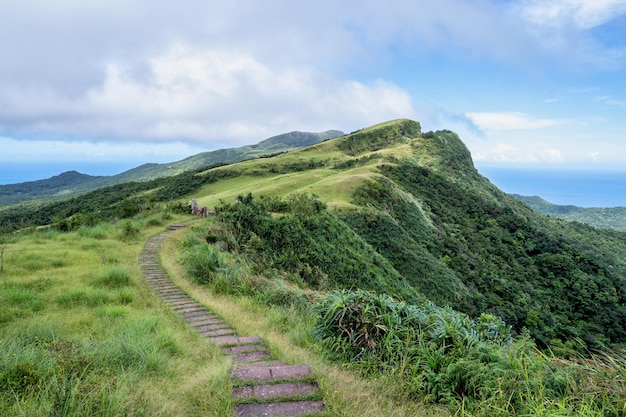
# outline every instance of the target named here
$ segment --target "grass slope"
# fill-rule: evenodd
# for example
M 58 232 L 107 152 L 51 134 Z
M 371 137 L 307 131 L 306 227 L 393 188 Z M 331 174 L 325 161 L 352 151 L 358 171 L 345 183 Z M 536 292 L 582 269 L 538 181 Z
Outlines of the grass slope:
M 535 213 L 526 206 L 500 191 L 475 170 L 469 152 L 457 135 L 449 131 L 427 132 L 422 134 L 419 123 L 407 120 L 395 120 L 288 153 L 195 171 L 149 182 L 118 185 L 31 213 L 13 213 L 11 219 L 0 214 L 0 226 L 18 217 L 25 224 L 43 225 L 63 217 L 67 229 L 89 222 L 93 213 L 110 218 L 132 215 L 155 203 L 175 204 L 184 211 L 190 198 L 197 198 L 202 206 L 214 207 L 232 203 L 240 196 L 285 198 L 301 193 L 313 193 L 362 239 L 391 264 L 395 272 L 388 277 L 389 282 L 370 289 L 393 288 L 403 279 L 415 291 L 442 305 L 448 304 L 471 315 L 489 312 L 501 317 L 518 332 L 525 328 L 544 346 L 577 338 L 592 348 L 626 340 L 626 261 L 626 247 L 622 234 L 562 223 Z M 555 297 L 563 302 L 553 303 Z
M 280 153 L 307 146 L 326 140 L 343 135 L 342 131 L 331 130 L 324 132 L 317 133 L 303 132 L 292 132 L 272 137 L 253 145 L 224 149 L 202 153 L 174 162 L 162 164 L 153 163 L 145 164 L 113 176 L 91 176 L 73 171 L 69 171 L 50 178 L 16 184 L 0 185 L 0 207 L 18 204 L 35 200 L 55 200 L 121 183 L 152 180 L 158 178 L 177 175 L 184 172 L 219 163 L 231 163 L 249 159 L 258 158 L 265 155 Z

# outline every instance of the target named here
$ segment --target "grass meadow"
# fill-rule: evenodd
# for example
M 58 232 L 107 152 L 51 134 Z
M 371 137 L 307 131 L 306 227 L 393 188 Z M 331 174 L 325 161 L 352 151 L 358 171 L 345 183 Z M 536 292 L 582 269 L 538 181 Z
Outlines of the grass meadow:
M 156 215 L 140 220 L 107 223 L 63 233 L 48 228 L 14 235 L 4 248 L 3 267 L 0 280 L 0 416 L 233 416 L 233 405 L 230 396 L 232 385 L 228 372 L 231 365 L 218 349 L 193 332 L 150 291 L 141 274 L 138 257 L 146 240 L 172 223 L 190 218 Z M 242 334 L 258 334 L 265 338 L 276 357 L 290 363 L 308 363 L 313 366 L 328 406 L 327 416 L 448 416 L 447 409 L 405 401 L 402 392 L 382 379 L 365 379 L 354 372 L 329 362 L 316 352 L 310 333 L 310 316 L 295 315 L 288 308 L 267 306 L 252 297 L 219 295 L 189 279 L 179 261 L 181 242 L 188 231 L 183 229 L 166 240 L 162 249 L 162 262 L 177 284 L 222 317 Z
M 176 220 L 154 216 L 132 223 L 104 224 L 67 233 L 47 229 L 16 235 L 5 245 L 0 287 L 0 416 L 153 416 L 228 415 L 232 410 L 227 363 L 218 350 L 187 329 L 149 290 L 142 278 L 137 258 L 147 238 L 164 229 L 165 221 Z

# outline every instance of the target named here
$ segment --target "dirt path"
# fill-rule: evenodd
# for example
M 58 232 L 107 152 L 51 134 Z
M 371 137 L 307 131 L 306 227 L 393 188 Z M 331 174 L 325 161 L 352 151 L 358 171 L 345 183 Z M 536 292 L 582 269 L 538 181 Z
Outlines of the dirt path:
M 283 416 L 287 417 L 317 414 L 325 410 L 325 405 L 310 365 L 288 365 L 272 357 L 268 348 L 260 336 L 241 336 L 225 322 L 176 286 L 169 278 L 160 263 L 159 252 L 160 246 L 170 231 L 184 227 L 184 225 L 171 225 L 166 232 L 154 236 L 146 242 L 139 260 L 144 277 L 156 294 L 191 327 L 210 342 L 220 346 L 222 353 L 229 356 L 233 363 L 230 374 L 235 384 L 231 394 L 235 402 L 235 415 L 240 417 L 257 416 Z

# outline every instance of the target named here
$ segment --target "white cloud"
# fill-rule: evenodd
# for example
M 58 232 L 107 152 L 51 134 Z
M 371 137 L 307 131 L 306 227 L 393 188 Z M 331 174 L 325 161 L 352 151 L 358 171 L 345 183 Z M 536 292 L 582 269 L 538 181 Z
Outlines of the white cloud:
M 23 133 L 36 133 L 54 138 L 63 135 L 144 140 L 232 141 L 241 142 L 260 139 L 290 130 L 314 130 L 358 128 L 392 118 L 416 116 L 410 98 L 405 91 L 391 83 L 380 80 L 364 83 L 335 77 L 307 68 L 274 68 L 245 53 L 225 50 L 195 48 L 179 43 L 152 58 L 141 77 L 134 76 L 132 70 L 120 64 L 109 64 L 102 84 L 77 97 L 68 98 L 57 92 L 50 92 L 43 97 L 36 91 L 22 90 L 3 97 L 19 124 L 14 128 Z
M 595 151 L 586 155 L 586 158 L 590 161 L 594 163 L 597 163 L 599 160 L 600 152 L 596 151 Z
M 504 163 L 527 164 L 550 163 L 548 164 L 560 163 L 564 161 L 562 153 L 559 149 L 549 148 L 542 148 L 541 145 L 535 142 L 529 142 L 526 146 L 522 146 L 508 143 L 497 143 L 493 148 L 486 147 L 473 155 L 474 160 L 483 163 Z
M 538 118 L 528 114 L 520 112 L 470 112 L 465 115 L 476 124 L 480 128 L 486 130 L 519 130 L 540 129 L 547 128 L 565 123 L 566 121 L 554 119 Z
M 589 29 L 598 26 L 616 18 L 626 13 L 626 2 L 623 0 L 528 0 L 521 3 L 521 7 L 522 15 L 529 21 L 535 24 L 556 27 L 561 27 L 573 24 L 582 29 Z
M 172 162 L 206 150 L 179 142 L 159 143 L 126 142 L 122 143 L 114 142 L 97 142 L 81 140 L 76 141 L 54 140 L 29 140 L 27 144 L 23 141 L 4 137 L 0 137 L 0 146 L 3 151 L 0 161 L 9 156 L 8 162 L 25 161 L 33 162 L 70 161 L 117 162 L 134 161 L 146 159 L 152 162 Z
M 561 151 L 557 149 L 545 149 L 541 151 L 541 159 L 542 161 L 551 162 L 559 162 L 563 161 L 563 157 Z

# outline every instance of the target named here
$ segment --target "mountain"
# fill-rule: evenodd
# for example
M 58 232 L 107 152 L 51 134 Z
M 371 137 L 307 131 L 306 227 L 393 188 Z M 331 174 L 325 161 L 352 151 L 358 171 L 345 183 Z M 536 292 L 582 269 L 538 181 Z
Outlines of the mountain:
M 73 171 L 69 171 L 50 178 L 16 184 L 0 185 L 0 207 L 34 200 L 47 199 L 58 199 L 108 186 L 127 182 L 151 180 L 157 178 L 176 175 L 183 172 L 218 163 L 230 163 L 288 151 L 313 144 L 343 135 L 343 131 L 329 130 L 321 133 L 301 132 L 295 131 L 268 138 L 256 144 L 234 148 L 223 149 L 201 153 L 176 162 L 162 164 L 154 163 L 145 164 L 113 176 L 91 176 Z
M 469 150 L 453 131 L 422 132 L 419 122 L 396 119 L 344 136 L 266 158 L 259 158 L 232 164 L 202 168 L 148 181 L 119 184 L 25 212 L 16 208 L 0 211 L 0 230 L 53 224 L 61 230 L 70 230 L 99 221 L 130 217 L 154 210 L 176 209 L 187 214 L 190 199 L 195 197 L 202 206 L 215 207 L 220 228 L 207 228 L 203 242 L 221 242 L 219 247 L 234 258 L 255 256 L 260 269 L 283 272 L 272 275 L 283 292 L 295 287 L 308 291 L 356 288 L 389 294 L 407 303 L 421 304 L 427 300 L 479 318 L 484 312 L 501 318 L 517 332 L 530 335 L 542 347 L 571 345 L 597 348 L 626 342 L 626 233 L 603 230 L 542 215 L 497 188 L 475 169 Z M 289 299 L 287 291 L 280 296 Z
M 92 176 L 73 171 L 68 171 L 51 178 L 14 184 L 0 185 L 0 206 L 5 206 L 29 201 L 37 199 L 56 199 L 68 197 L 73 194 L 85 192 L 117 183 L 114 177 L 98 176 Z
M 572 205 L 559 205 L 551 203 L 537 196 L 524 196 L 517 194 L 511 194 L 511 196 L 518 200 L 523 202 L 533 209 L 544 214 L 553 216 L 570 221 L 574 221 L 588 224 L 595 227 L 612 229 L 626 232 L 626 207 L 596 208 L 585 208 Z

